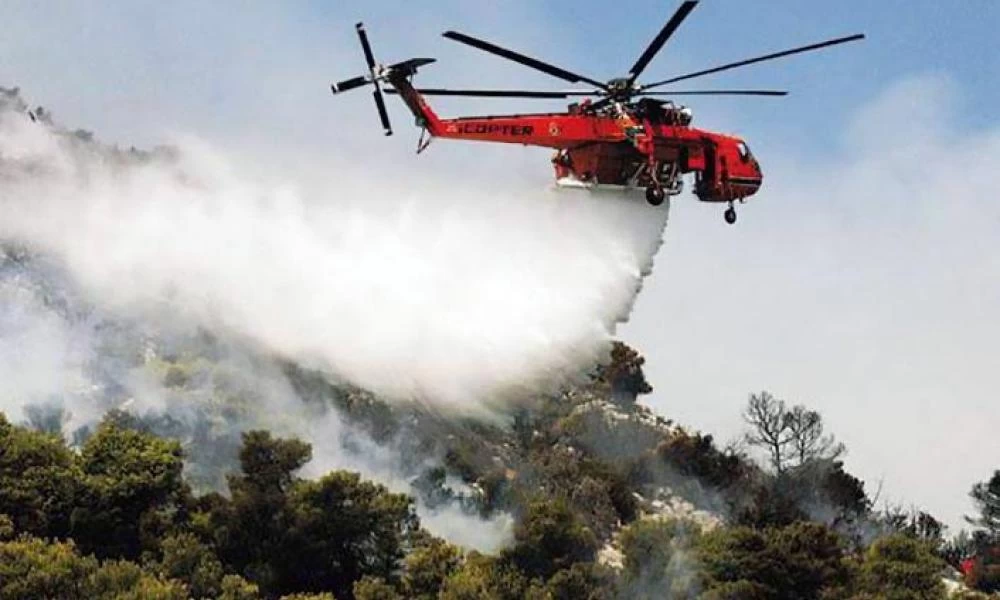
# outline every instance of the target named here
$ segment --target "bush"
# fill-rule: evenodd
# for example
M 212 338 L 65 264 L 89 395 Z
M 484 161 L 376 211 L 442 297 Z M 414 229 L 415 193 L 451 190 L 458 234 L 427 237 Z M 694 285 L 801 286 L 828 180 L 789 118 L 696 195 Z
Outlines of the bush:
M 515 546 L 504 552 L 504 556 L 529 578 L 547 579 L 560 570 L 571 567 L 574 563 L 592 561 L 596 555 L 597 541 L 592 532 L 578 520 L 564 500 L 539 500 L 531 503 L 521 522 L 515 530 Z
M 934 553 L 931 544 L 903 534 L 899 534 L 877 540 L 865 552 L 858 579 L 858 590 L 885 597 L 904 597 L 916 600 L 928 600 L 943 598 L 944 589 L 941 579 L 941 573 L 945 565 Z

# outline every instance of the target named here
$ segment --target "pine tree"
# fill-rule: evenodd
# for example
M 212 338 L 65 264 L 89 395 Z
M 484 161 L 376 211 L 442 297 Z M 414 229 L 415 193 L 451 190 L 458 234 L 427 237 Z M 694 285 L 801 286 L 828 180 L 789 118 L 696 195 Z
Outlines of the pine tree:
M 985 530 L 993 542 L 1000 542 L 1000 470 L 996 470 L 988 482 L 981 482 L 974 485 L 970 494 L 979 511 L 979 515 L 974 518 L 965 517 L 970 523 Z

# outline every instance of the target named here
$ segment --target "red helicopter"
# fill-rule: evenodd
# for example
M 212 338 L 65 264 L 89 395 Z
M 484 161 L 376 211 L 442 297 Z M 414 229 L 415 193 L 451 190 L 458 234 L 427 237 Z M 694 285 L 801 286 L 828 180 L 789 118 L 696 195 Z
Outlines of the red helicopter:
M 741 202 L 758 191 L 763 180 L 760 165 L 743 139 L 691 127 L 692 110 L 656 97 L 685 95 L 784 96 L 786 91 L 762 90 L 714 90 L 652 91 L 666 85 L 756 63 L 863 39 L 863 34 L 842 37 L 714 67 L 641 85 L 637 79 L 699 2 L 695 0 L 684 1 L 625 76 L 601 82 L 459 32 L 447 31 L 444 37 L 524 65 L 571 83 L 585 83 L 597 88 L 587 91 L 467 90 L 414 88 L 410 81 L 419 68 L 436 61 L 430 58 L 416 58 L 386 66 L 376 62 L 362 22 L 356 28 L 370 73 L 331 85 L 334 94 L 371 84 L 375 88 L 373 95 L 386 136 L 392 133 L 380 83 L 392 86 L 385 92 L 399 95 L 414 115 L 421 132 L 417 153 L 425 149 L 433 137 L 541 146 L 556 149 L 553 159 L 557 186 L 585 188 L 644 189 L 647 201 L 655 207 L 683 190 L 683 174 L 695 172 L 694 194 L 702 201 L 728 203 L 724 216 L 727 223 L 736 223 L 735 200 Z M 428 105 L 424 96 L 454 96 L 506 98 L 567 99 L 573 97 L 588 97 L 580 102 L 569 105 L 567 112 L 505 115 L 440 119 Z

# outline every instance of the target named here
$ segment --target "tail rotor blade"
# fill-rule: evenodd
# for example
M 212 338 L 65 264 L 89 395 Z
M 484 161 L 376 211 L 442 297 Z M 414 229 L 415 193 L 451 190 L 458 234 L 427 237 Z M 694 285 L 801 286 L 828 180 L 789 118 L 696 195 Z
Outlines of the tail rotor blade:
M 368 39 L 363 23 L 358 22 L 356 25 L 357 32 L 363 49 L 366 61 L 370 71 L 374 72 L 376 65 L 376 63 L 373 52 Z
M 368 85 L 374 86 L 373 97 L 385 135 L 389 137 L 393 133 L 380 82 L 387 79 L 394 71 L 406 76 L 414 75 L 418 67 L 434 62 L 434 59 L 424 58 L 411 59 L 386 68 L 380 67 L 376 61 L 363 23 L 359 22 L 355 25 L 369 71 L 368 76 L 360 76 L 338 82 L 331 85 L 332 94 L 337 94 Z
M 331 89 L 334 94 L 342 93 L 365 85 L 369 83 L 368 79 L 364 76 L 360 76 L 332 84 Z
M 376 85 L 376 89 L 373 93 L 373 97 L 377 107 L 381 123 L 385 131 L 385 135 L 388 136 L 392 135 L 392 130 L 383 96 L 381 91 Z

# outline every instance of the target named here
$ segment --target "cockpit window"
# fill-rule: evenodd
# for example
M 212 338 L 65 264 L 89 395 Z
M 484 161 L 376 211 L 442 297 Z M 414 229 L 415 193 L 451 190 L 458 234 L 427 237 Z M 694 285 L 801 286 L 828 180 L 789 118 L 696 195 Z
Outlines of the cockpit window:
M 743 162 L 747 162 L 751 155 L 750 151 L 748 147 L 744 142 L 741 141 L 737 143 L 737 147 L 740 157 Z

